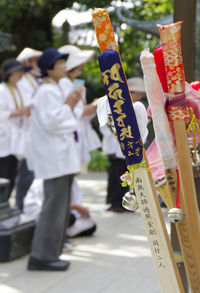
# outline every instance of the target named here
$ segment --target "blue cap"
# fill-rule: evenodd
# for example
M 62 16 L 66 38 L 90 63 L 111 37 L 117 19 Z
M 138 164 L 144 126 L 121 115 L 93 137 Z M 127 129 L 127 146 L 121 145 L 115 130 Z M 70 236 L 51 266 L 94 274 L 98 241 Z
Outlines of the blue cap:
M 53 48 L 48 48 L 44 50 L 42 55 L 40 57 L 37 62 L 38 67 L 42 70 L 41 71 L 42 76 L 44 76 L 46 75 L 46 71 L 51 68 L 56 61 L 60 59 L 67 59 L 69 55 L 70 54 L 61 54 L 57 49 Z

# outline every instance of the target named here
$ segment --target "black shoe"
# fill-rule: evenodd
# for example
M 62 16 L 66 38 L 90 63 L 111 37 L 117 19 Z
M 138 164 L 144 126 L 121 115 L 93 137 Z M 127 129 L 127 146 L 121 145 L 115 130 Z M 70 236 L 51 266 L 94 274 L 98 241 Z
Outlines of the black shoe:
M 75 237 L 81 237 L 90 236 L 95 232 L 97 227 L 95 223 L 94 226 L 76 235 Z
M 29 260 L 27 269 L 30 270 L 50 271 L 62 271 L 67 270 L 70 264 L 70 262 L 66 261 L 59 260 L 59 259 L 55 261 L 43 261 L 33 257 L 30 257 Z
M 125 209 L 121 206 L 112 206 L 106 210 L 109 211 L 117 213 L 123 213 L 127 211 L 126 209 Z

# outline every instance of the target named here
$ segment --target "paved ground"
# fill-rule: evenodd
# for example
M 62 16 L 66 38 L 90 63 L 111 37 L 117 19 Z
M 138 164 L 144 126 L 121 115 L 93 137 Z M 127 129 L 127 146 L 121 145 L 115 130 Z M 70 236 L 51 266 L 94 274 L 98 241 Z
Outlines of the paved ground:
M 62 259 L 71 260 L 71 266 L 69 270 L 65 272 L 30 272 L 26 270 L 27 256 L 13 262 L 0 264 L 0 293 L 102 293 L 160 293 L 160 287 L 157 278 L 139 211 L 133 213 L 129 212 L 121 214 L 116 214 L 111 212 L 105 211 L 105 203 L 106 175 L 104 172 L 90 173 L 80 176 L 79 182 L 84 191 L 84 203 L 88 205 L 91 209 L 93 217 L 97 223 L 98 229 L 96 233 L 93 237 L 77 238 L 75 247 L 72 252 L 63 254 Z M 165 217 L 167 210 L 163 210 Z

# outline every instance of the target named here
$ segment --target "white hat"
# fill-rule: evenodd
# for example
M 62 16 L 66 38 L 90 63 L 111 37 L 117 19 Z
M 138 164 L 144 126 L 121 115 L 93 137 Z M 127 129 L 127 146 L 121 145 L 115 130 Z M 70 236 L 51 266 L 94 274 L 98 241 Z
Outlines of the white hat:
M 42 55 L 42 51 L 36 50 L 35 50 L 31 48 L 26 47 L 26 49 L 25 47 L 19 55 L 18 55 L 16 59 L 21 62 L 25 61 L 31 59 L 29 58 L 40 57 Z
M 66 45 L 59 48 L 58 51 L 63 54 L 69 54 L 69 56 L 66 62 L 67 70 L 68 71 L 69 71 L 78 66 L 82 64 L 87 62 L 93 58 L 95 54 L 95 51 L 93 50 L 82 50 L 75 46 L 71 45 Z
M 138 92 L 145 93 L 145 88 L 143 79 L 140 77 L 135 77 L 127 79 L 128 87 L 129 85 L 129 90 L 132 91 Z

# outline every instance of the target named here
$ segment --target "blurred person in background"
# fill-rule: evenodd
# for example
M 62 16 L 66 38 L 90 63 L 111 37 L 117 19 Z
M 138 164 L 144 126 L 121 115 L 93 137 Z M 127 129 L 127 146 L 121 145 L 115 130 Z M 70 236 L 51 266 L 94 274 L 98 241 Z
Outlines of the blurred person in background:
M 24 48 L 20 54 L 18 55 L 16 59 L 24 65 L 26 66 L 30 66 L 31 70 L 28 72 L 24 73 L 22 78 L 21 78 L 17 84 L 20 90 L 23 94 L 23 95 L 27 95 L 31 96 L 32 99 L 33 97 L 35 92 L 39 85 L 39 81 L 38 78 L 40 74 L 40 70 L 38 66 L 37 67 L 37 62 L 38 58 L 42 55 L 42 51 L 40 51 L 30 48 Z M 19 163 L 18 171 L 16 181 L 16 205 L 22 212 L 23 210 L 24 202 L 24 198 L 26 195 L 33 181 L 34 177 L 34 175 L 32 171 L 28 169 L 26 159 L 22 159 Z
M 120 178 L 127 170 L 126 161 L 124 155 L 123 155 L 117 138 L 113 134 L 106 124 L 105 126 L 101 127 L 101 131 L 103 135 L 102 146 L 103 151 L 108 154 L 110 165 L 107 170 L 108 176 L 106 203 L 110 205 L 108 211 L 119 213 L 126 212 L 122 205 L 122 200 L 125 193 L 129 191 L 129 187 L 122 187 L 122 182 Z M 147 125 L 148 119 L 146 109 L 144 105 L 140 102 L 141 98 L 145 95 L 144 83 L 142 78 L 135 77 L 127 80 L 133 103 L 133 105 L 141 135 L 144 144 L 146 140 L 148 135 Z M 107 97 L 105 97 L 106 101 L 107 103 Z
M 35 92 L 39 85 L 40 79 L 39 80 L 40 74 L 40 69 L 37 65 L 37 62 L 39 58 L 42 54 L 42 51 L 41 51 L 26 47 L 21 52 L 17 57 L 16 59 L 24 65 L 27 65 L 31 67 L 32 68 L 31 71 L 28 72 L 24 74 L 22 78 L 19 82 L 18 84 L 20 87 L 22 91 L 28 92 L 33 96 Z
M 30 114 L 31 101 L 31 97 L 20 90 L 18 86 L 18 82 L 22 77 L 25 71 L 31 70 L 30 66 L 25 66 L 15 59 L 8 59 L 3 62 L 2 67 L 2 77 L 3 81 L 0 85 L 0 177 L 9 179 L 10 181 L 9 187 L 7 193 L 7 197 L 9 198 L 13 189 L 15 183 L 15 179 L 17 174 L 17 170 L 18 160 L 24 158 L 25 154 L 26 141 L 27 131 L 29 126 L 29 122 L 28 118 Z
M 67 72 L 67 77 L 61 79 L 59 83 L 64 93 L 71 85 L 71 91 L 75 90 L 77 87 L 81 86 L 83 89 L 82 99 L 77 104 L 74 108 L 73 112 L 76 118 L 78 123 L 77 134 L 77 144 L 79 157 L 82 168 L 82 171 L 85 171 L 87 165 L 90 160 L 90 151 L 97 149 L 101 147 L 101 143 L 99 138 L 96 132 L 92 126 L 92 120 L 96 114 L 97 104 L 96 99 L 89 104 L 87 104 L 86 97 L 86 89 L 84 86 L 84 80 L 78 78 L 82 73 L 85 63 L 91 60 L 94 56 L 94 50 L 82 50 L 75 46 L 71 45 L 66 45 L 57 49 L 62 53 L 69 54 L 69 57 L 66 62 Z M 79 185 L 76 177 L 74 177 L 72 186 L 71 203 L 72 213 L 75 215 L 76 219 L 75 223 L 67 230 L 67 235 L 71 237 L 91 235 L 95 232 L 96 228 L 96 224 L 91 217 L 87 208 L 87 207 L 82 206 L 82 191 Z
M 32 248 L 30 257 L 28 263 L 28 270 L 62 271 L 68 269 L 70 261 L 63 261 L 59 259 L 64 243 L 65 231 L 69 221 L 70 197 L 72 183 L 74 175 L 80 171 L 80 163 L 78 157 L 74 133 L 77 128 L 77 122 L 74 117 L 73 110 L 75 106 L 81 98 L 82 92 L 78 89 L 69 95 L 64 95 L 59 86 L 59 80 L 66 76 L 66 60 L 69 54 L 62 54 L 53 48 L 47 48 L 43 53 L 38 60 L 38 65 L 41 71 L 42 81 L 34 97 L 34 106 L 31 112 L 30 143 L 29 142 L 28 160 L 33 169 L 35 178 L 43 179 L 44 200 L 32 243 Z

